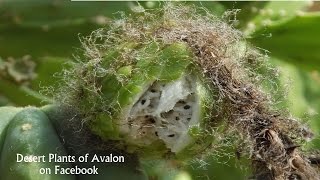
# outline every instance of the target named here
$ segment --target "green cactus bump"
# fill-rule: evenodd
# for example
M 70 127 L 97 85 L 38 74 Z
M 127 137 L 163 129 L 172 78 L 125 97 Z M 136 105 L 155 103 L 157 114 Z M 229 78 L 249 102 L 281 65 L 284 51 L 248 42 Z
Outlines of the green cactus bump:
M 70 175 L 66 175 L 50 173 L 44 174 L 40 174 L 40 168 L 49 168 L 54 170 L 55 165 L 59 165 L 63 167 L 71 167 L 70 163 L 62 163 L 50 162 L 43 157 L 51 153 L 56 153 L 60 155 L 66 155 L 65 150 L 58 137 L 50 121 L 44 113 L 38 109 L 34 108 L 17 109 L 13 108 L 6 108 L 10 112 L 8 116 L 15 113 L 17 114 L 11 119 L 6 131 L 2 131 L 6 133 L 1 153 L 0 168 L 1 178 L 13 180 L 38 180 L 43 179 L 58 180 L 71 180 L 75 178 Z M 31 157 L 29 161 L 21 161 L 23 156 Z

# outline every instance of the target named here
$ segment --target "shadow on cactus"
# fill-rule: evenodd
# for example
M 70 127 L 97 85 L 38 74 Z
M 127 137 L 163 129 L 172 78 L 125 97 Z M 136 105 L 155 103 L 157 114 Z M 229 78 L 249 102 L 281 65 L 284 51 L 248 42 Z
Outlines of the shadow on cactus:
M 83 50 L 69 69 L 65 70 L 63 74 L 64 80 L 59 91 L 55 92 L 57 102 L 61 102 L 63 108 L 72 109 L 80 118 L 68 121 L 67 127 L 76 127 L 82 138 L 91 131 L 109 145 L 105 146 L 98 143 L 94 145 L 134 154 L 143 159 L 175 159 L 185 162 L 191 159 L 215 155 L 221 147 L 240 142 L 244 153 L 252 162 L 254 179 L 288 179 L 292 178 L 305 179 L 315 179 L 320 178 L 317 171 L 299 148 L 312 133 L 287 113 L 283 113 L 274 108 L 274 94 L 280 93 L 272 89 L 272 81 L 268 92 L 264 91 L 265 85 L 274 75 L 273 69 L 268 65 L 265 57 L 247 43 L 241 33 L 230 25 L 202 9 L 181 5 L 165 4 L 162 9 L 146 10 L 115 20 L 109 27 L 96 30 L 88 37 L 82 38 Z M 234 142 L 226 142 L 226 139 L 234 139 Z M 89 145 L 94 141 L 88 140 Z

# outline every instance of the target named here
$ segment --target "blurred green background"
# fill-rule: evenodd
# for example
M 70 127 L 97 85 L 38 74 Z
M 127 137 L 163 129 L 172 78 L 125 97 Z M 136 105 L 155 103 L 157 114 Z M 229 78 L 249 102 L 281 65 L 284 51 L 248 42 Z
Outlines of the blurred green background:
M 0 5 L 0 106 L 25 106 L 29 105 L 40 106 L 53 102 L 50 96 L 44 92 L 53 90 L 58 86 L 59 72 L 81 47 L 79 36 L 85 36 L 95 29 L 106 26 L 111 20 L 120 16 L 119 12 L 134 13 L 141 10 L 142 5 L 145 9 L 160 7 L 163 3 L 154 1 L 134 2 L 72 2 L 65 0 L 1 0 Z M 280 73 L 279 88 L 287 91 L 286 101 L 281 103 L 280 107 L 288 107 L 292 114 L 304 122 L 308 122 L 317 136 L 320 131 L 320 3 L 311 1 L 289 2 L 236 2 L 232 1 L 226 2 L 206 2 L 186 2 L 198 6 L 205 7 L 218 16 L 223 18 L 244 33 L 249 43 L 257 47 L 270 58 L 271 63 L 278 67 Z M 235 157 L 237 147 L 230 147 L 224 150 L 226 155 L 192 163 L 188 166 L 178 170 L 175 162 L 166 162 L 160 161 L 143 163 L 151 180 L 171 180 L 212 179 L 235 180 L 248 178 L 250 170 L 246 169 L 244 160 Z M 304 148 L 320 148 L 320 140 L 316 138 Z

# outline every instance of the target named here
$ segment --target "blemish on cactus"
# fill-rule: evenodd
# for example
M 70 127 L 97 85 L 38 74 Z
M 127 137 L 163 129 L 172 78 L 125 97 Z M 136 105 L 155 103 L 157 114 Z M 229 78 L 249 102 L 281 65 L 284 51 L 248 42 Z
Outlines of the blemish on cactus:
M 27 131 L 32 129 L 32 124 L 28 123 L 25 123 L 27 124 L 23 124 L 21 127 L 22 132 L 23 131 Z

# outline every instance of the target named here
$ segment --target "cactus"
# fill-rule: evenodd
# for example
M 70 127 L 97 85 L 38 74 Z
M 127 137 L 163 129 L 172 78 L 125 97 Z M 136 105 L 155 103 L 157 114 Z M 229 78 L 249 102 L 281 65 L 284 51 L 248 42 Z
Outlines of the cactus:
M 266 48 L 272 52 L 273 52 L 274 56 L 281 58 L 293 64 L 303 68 L 307 70 L 319 70 L 319 62 L 315 60 L 320 58 L 319 47 L 316 43 L 314 39 L 318 32 L 320 28 L 319 22 L 320 18 L 319 12 L 298 12 L 292 17 L 279 22 L 275 21 L 276 22 L 271 23 L 264 28 L 259 29 L 253 34 L 253 38 L 250 40 L 257 45 Z M 272 38 L 267 36 L 262 38 L 261 34 L 272 34 Z M 286 47 L 279 51 L 279 47 Z M 287 43 L 291 41 L 296 43 Z M 275 43 L 278 46 L 274 46 Z M 307 47 L 309 48 L 302 48 Z
M 63 167 L 70 167 L 70 165 L 62 163 L 47 162 L 17 162 L 17 154 L 39 156 L 47 155 L 50 153 L 56 153 L 60 155 L 67 155 L 62 145 L 49 120 L 43 112 L 34 108 L 27 108 L 17 113 L 11 120 L 6 131 L 1 132 L 7 132 L 3 144 L 0 161 L 1 171 L 1 178 L 6 179 L 33 180 L 37 179 L 68 180 L 74 179 L 72 176 L 56 174 L 39 174 L 39 168 L 49 168 L 54 169 L 54 166 L 59 164 Z M 13 112 L 20 109 L 11 108 L 10 111 Z
M 21 111 L 21 108 L 7 107 L 1 107 L 0 110 L 1 119 L 0 123 L 0 151 L 3 147 L 3 143 L 6 136 L 6 129 L 11 119 L 20 111 Z
M 60 0 L 36 0 L 28 1 L 28 4 L 22 4 L 20 0 L 11 0 L 9 1 L 2 1 L 0 8 L 0 20 L 2 23 L 0 29 L 1 33 L 0 48 L 0 53 L 2 57 L 31 55 L 32 57 L 53 56 L 57 56 L 70 57 L 73 51 L 72 47 L 79 47 L 79 43 L 77 34 L 88 34 L 94 29 L 105 26 L 108 22 L 110 18 L 114 17 L 116 12 L 115 10 L 130 11 L 129 4 L 126 2 L 86 2 L 76 3 Z
M 74 162 L 62 162 L 48 161 L 48 157 L 49 153 L 61 156 L 73 156 L 77 157 L 89 153 L 93 154 L 106 155 L 106 150 L 100 151 L 90 146 L 83 146 L 88 148 L 81 151 L 69 151 L 79 148 L 80 140 L 83 144 L 83 138 L 77 139 L 74 131 L 66 131 L 61 127 L 65 122 L 70 120 L 73 115 L 60 109 L 60 107 L 51 105 L 40 108 L 30 107 L 23 108 L 7 107 L 0 107 L 0 114 L 1 118 L 0 125 L 0 168 L 1 178 L 11 180 L 19 179 L 20 180 L 37 180 L 48 179 L 52 180 L 59 179 L 63 180 L 80 179 L 84 180 L 89 179 L 99 180 L 108 179 L 132 179 L 141 180 L 146 179 L 146 175 L 139 169 L 139 162 L 127 154 L 125 163 L 118 164 L 114 163 L 107 164 L 103 163 L 90 163 L 90 161 L 84 163 Z M 98 167 L 99 175 L 73 175 L 55 174 L 54 170 L 57 165 L 61 167 L 68 168 L 76 166 L 80 168 L 88 168 L 94 165 Z M 17 162 L 17 153 L 26 156 L 32 155 L 35 156 L 44 156 L 45 162 L 41 160 L 38 162 Z M 40 174 L 40 168 L 51 168 L 51 174 Z
M 294 145 L 306 142 L 305 132 L 312 134 L 297 121 L 273 109 L 274 102 L 267 92 L 262 91 L 264 76 L 259 71 L 264 64 L 260 54 L 246 43 L 241 33 L 215 17 L 205 12 L 200 12 L 194 8 L 175 5 L 169 3 L 159 10 L 138 12 L 137 14 L 114 21 L 108 28 L 97 30 L 88 37 L 83 39 L 83 54 L 78 57 L 72 68 L 64 72 L 64 79 L 65 83 L 57 94 L 57 101 L 74 110 L 81 120 L 79 123 L 87 125 L 94 133 L 122 151 L 138 154 L 142 158 L 157 158 L 185 160 L 203 156 L 215 150 L 221 144 L 228 144 L 226 140 L 228 136 L 238 135 L 243 138 L 240 146 L 253 163 L 253 171 L 257 178 L 267 177 L 288 178 L 302 173 L 307 177 L 317 177 L 317 172 Z M 289 163 L 292 159 L 299 164 L 299 168 Z M 285 147 L 295 147 L 293 153 L 287 151 Z M 225 136 L 220 134 L 218 126 L 223 128 Z

